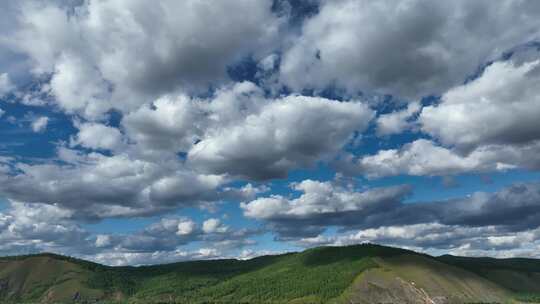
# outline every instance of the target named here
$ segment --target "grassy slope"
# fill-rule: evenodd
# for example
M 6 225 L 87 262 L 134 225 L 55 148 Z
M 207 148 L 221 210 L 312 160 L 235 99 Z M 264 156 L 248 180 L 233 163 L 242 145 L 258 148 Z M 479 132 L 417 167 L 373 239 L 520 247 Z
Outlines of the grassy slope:
M 503 301 L 508 295 L 507 289 L 514 291 L 511 284 L 505 282 L 504 271 L 511 271 L 513 275 L 531 279 L 518 291 L 533 293 L 540 284 L 540 268 L 531 272 L 531 278 L 527 272 L 529 261 L 513 261 L 513 268 L 508 269 L 498 263 L 488 267 L 480 263 L 464 264 L 468 259 L 459 260 L 448 257 L 435 258 L 399 249 L 373 245 L 358 245 L 345 247 L 326 247 L 311 249 L 300 253 L 261 257 L 246 261 L 227 260 L 187 262 L 164 265 L 141 267 L 108 267 L 84 261 L 51 255 L 42 255 L 5 259 L 0 259 L 0 302 L 10 299 L 15 301 L 42 302 L 71 302 L 73 295 L 79 292 L 84 299 L 108 298 L 131 303 L 152 303 L 176 301 L 180 303 L 350 303 L 366 303 L 364 299 L 381 300 L 394 300 L 406 297 L 412 303 L 421 301 L 424 297 L 445 296 L 458 302 Z M 9 280 L 9 288 L 2 291 L 2 280 Z
M 4 259 L 0 260 L 0 282 L 7 284 L 8 288 L 0 288 L 0 297 L 6 300 L 11 300 L 17 302 L 29 302 L 38 299 L 54 299 L 58 301 L 69 301 L 78 292 L 88 297 L 97 298 L 104 296 L 102 291 L 86 287 L 86 280 L 91 275 L 91 271 L 84 268 L 77 264 L 54 255 L 39 255 L 20 258 Z
M 499 285 L 516 294 L 519 299 L 540 302 L 540 260 L 534 259 L 518 258 L 502 259 L 488 258 L 482 257 L 474 258 L 458 257 L 449 255 L 445 255 L 437 258 L 442 262 L 453 265 L 477 274 Z
M 414 254 L 406 254 L 395 257 L 378 259 L 380 267 L 376 270 L 382 272 L 395 278 L 399 278 L 401 289 L 414 291 L 415 298 L 443 298 L 447 301 L 453 303 L 486 302 L 484 303 L 503 302 L 508 298 L 509 294 L 501 288 L 495 284 L 478 275 L 450 265 L 442 263 L 430 257 Z M 395 286 L 390 286 L 392 292 L 399 288 Z

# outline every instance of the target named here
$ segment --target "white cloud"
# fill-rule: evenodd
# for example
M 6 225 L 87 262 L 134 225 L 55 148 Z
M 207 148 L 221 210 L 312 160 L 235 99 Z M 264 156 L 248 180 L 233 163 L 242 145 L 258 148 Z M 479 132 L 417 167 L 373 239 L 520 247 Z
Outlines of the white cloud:
M 56 101 L 65 112 L 70 113 L 79 113 L 85 117 L 92 119 L 100 119 L 104 113 L 112 107 L 108 99 L 109 94 L 105 80 L 102 79 L 99 71 L 92 67 L 82 59 L 72 55 L 64 54 L 55 61 L 55 69 L 50 83 L 51 87 L 51 93 L 56 97 Z
M 234 256 L 235 252 L 245 247 L 257 243 L 249 238 L 261 232 L 257 230 L 241 229 L 237 230 L 227 227 L 217 219 L 209 219 L 200 224 L 187 217 L 166 217 L 149 225 L 142 230 L 126 234 L 100 234 L 89 239 L 95 240 L 95 248 L 79 251 L 77 255 L 86 255 L 94 250 L 95 255 L 87 256 L 92 260 L 96 260 L 110 265 L 129 264 L 146 264 L 172 262 L 185 260 L 215 258 L 230 255 Z M 195 242 L 199 244 L 198 249 L 187 251 L 182 248 Z
M 158 5 L 148 6 L 145 1 L 87 1 L 70 11 L 68 6 L 61 7 L 49 2 L 28 1 L 21 5 L 14 33 L 10 38 L 11 48 L 29 57 L 34 73 L 52 73 L 51 90 L 61 108 L 70 113 L 76 113 L 90 119 L 101 119 L 110 108 L 128 112 L 135 109 L 146 101 L 177 90 L 204 91 L 208 85 L 215 85 L 227 81 L 227 67 L 250 54 L 261 59 L 273 50 L 282 21 L 271 12 L 271 0 L 256 2 L 245 0 L 231 2 L 193 1 L 163 1 Z M 243 18 L 230 18 L 240 14 Z
M 308 238 L 302 238 L 294 243 L 304 247 L 311 247 L 325 245 L 341 246 L 362 243 L 376 243 L 407 248 L 436 255 L 447 253 L 464 256 L 492 256 L 501 258 L 520 257 L 540 257 L 538 250 L 540 243 L 540 229 L 530 229 L 516 233 L 498 229 L 494 226 L 478 227 L 474 228 L 451 225 L 444 225 L 437 223 L 418 224 L 397 226 L 386 226 L 355 231 L 330 236 L 320 235 Z
M 178 201 L 189 200 L 194 197 L 197 197 L 202 200 L 206 199 L 209 201 L 217 200 L 218 196 L 211 191 L 215 189 L 226 182 L 226 180 L 223 176 L 215 175 L 202 175 L 187 170 L 183 172 L 180 171 L 170 175 L 171 176 L 166 176 L 154 181 L 152 185 L 148 188 L 147 188 L 150 199 L 154 201 L 173 203 Z
M 261 256 L 274 255 L 286 253 L 284 251 L 266 250 L 261 250 L 245 249 L 241 251 L 241 252 L 237 257 L 238 259 L 243 260 L 247 260 L 255 258 Z
M 484 172 L 523 168 L 535 170 L 540 169 L 540 120 L 540 91 L 536 85 L 540 80 L 540 61 L 536 50 L 527 49 L 515 53 L 509 60 L 494 62 L 474 79 L 462 85 L 456 86 L 443 94 L 439 103 L 422 108 L 416 123 L 422 131 L 432 136 L 433 140 L 419 139 L 395 149 L 381 150 L 373 155 L 361 156 L 356 160 L 347 155 L 336 162 L 336 167 L 343 172 L 351 174 L 365 174 L 371 178 L 402 174 L 417 175 L 449 175 L 467 172 Z M 401 118 L 409 116 L 407 111 L 392 113 L 388 116 L 380 115 L 378 122 L 379 131 L 389 125 L 386 129 L 392 133 L 404 130 L 406 126 L 392 127 L 400 124 Z M 392 120 L 397 117 L 397 122 Z
M 218 258 L 220 253 L 217 250 L 200 252 L 199 250 L 191 251 L 176 249 L 178 250 L 166 251 L 138 252 L 120 251 L 107 251 L 89 255 L 81 255 L 81 257 L 90 260 L 107 265 L 116 266 L 137 265 L 135 266 L 169 263 L 192 260 Z
M 289 169 L 310 166 L 317 161 L 331 157 L 352 138 L 355 132 L 361 132 L 366 128 L 374 115 L 372 110 L 362 102 L 355 100 L 341 102 L 324 98 L 293 95 L 280 98 L 265 97 L 263 90 L 250 82 L 243 82 L 230 86 L 221 87 L 211 98 L 193 98 L 183 94 L 165 96 L 126 115 L 121 122 L 127 137 L 135 144 L 132 148 L 142 157 L 151 158 L 176 157 L 177 152 L 187 153 L 187 162 L 189 166 L 202 172 L 245 177 L 251 179 L 266 179 L 285 176 Z
M 122 133 L 116 128 L 111 127 L 98 123 L 80 123 L 75 125 L 79 130 L 76 136 L 72 138 L 71 143 L 73 145 L 80 145 L 86 148 L 95 149 L 115 150 L 119 148 L 123 145 Z
M 219 219 L 214 218 L 210 218 L 210 219 L 204 221 L 203 224 L 202 228 L 205 233 L 215 233 L 217 232 L 222 233 L 227 232 L 228 228 L 227 226 L 223 225 Z
M 422 130 L 438 138 L 446 145 L 454 145 L 460 148 L 468 149 L 487 144 L 521 144 L 540 139 L 540 121 L 536 118 L 540 117 L 540 90 L 537 85 L 540 80 L 540 61 L 536 60 L 527 62 L 520 65 L 511 60 L 500 62 L 496 62 L 486 68 L 483 74 L 478 78 L 461 86 L 454 87 L 443 95 L 439 104 L 422 108 L 419 120 L 422 125 Z
M 258 66 L 263 72 L 267 72 L 271 71 L 276 67 L 279 57 L 277 54 L 271 54 L 261 60 L 258 64 Z
M 318 97 L 289 96 L 284 98 L 266 101 L 262 100 L 259 106 L 238 118 L 206 133 L 196 145 L 188 153 L 188 163 L 206 172 L 221 173 L 243 176 L 253 179 L 265 179 L 285 176 L 289 169 L 313 165 L 316 161 L 333 156 L 351 139 L 355 131 L 362 132 L 373 117 L 373 112 L 365 105 L 357 101 L 341 102 Z M 226 114 L 222 115 L 227 119 Z
M 294 190 L 303 192 L 298 198 L 291 199 L 278 195 L 274 195 L 267 197 L 258 198 L 250 202 L 241 204 L 245 216 L 253 218 L 266 220 L 277 219 L 295 218 L 299 219 L 312 217 L 320 215 L 327 215 L 329 216 L 349 212 L 358 212 L 381 208 L 386 205 L 398 202 L 401 197 L 408 193 L 408 189 L 403 187 L 395 187 L 374 189 L 363 192 L 358 192 L 354 190 L 344 188 L 336 185 L 331 182 L 322 182 L 311 180 L 305 180 L 291 185 Z
M 7 73 L 4 73 L 0 74 L 0 97 L 1 97 L 6 94 L 13 90 L 15 87 L 11 81 L 8 74 Z
M 377 124 L 377 131 L 376 129 L 378 135 L 385 135 L 398 134 L 412 127 L 413 123 L 410 121 L 413 116 L 420 111 L 421 107 L 420 102 L 410 102 L 405 109 L 387 114 L 383 114 L 378 117 L 376 122 Z
M 200 134 L 204 121 L 204 113 L 200 104 L 205 101 L 192 100 L 189 96 L 181 95 L 176 97 L 166 96 L 160 98 L 151 105 L 143 106 L 125 117 L 122 122 L 131 138 L 145 149 L 165 151 L 184 151 L 190 148 Z
M 100 234 L 96 236 L 95 245 L 98 248 L 102 248 L 107 247 L 112 245 L 112 239 L 110 235 L 106 235 Z
M 212 248 L 202 248 L 198 250 L 198 255 L 199 253 L 200 258 L 214 258 L 218 256 L 219 256 L 219 253 L 216 249 Z
M 341 102 L 329 99 L 294 95 L 276 99 L 264 97 L 264 91 L 249 81 L 221 88 L 210 98 L 192 98 L 185 95 L 163 97 L 151 105 L 146 105 L 124 117 L 118 129 L 102 123 L 75 120 L 74 125 L 80 131 L 71 137 L 71 150 L 59 144 L 57 157 L 65 163 L 48 162 L 28 164 L 13 162 L 18 174 L 0 176 L 4 184 L 0 187 L 5 194 L 29 202 L 57 203 L 91 217 L 101 218 L 115 216 L 149 215 L 179 207 L 202 206 L 211 207 L 212 203 L 221 199 L 250 199 L 265 188 L 247 186 L 243 188 L 226 187 L 233 176 L 241 176 L 251 179 L 266 179 L 285 176 L 290 169 L 312 166 L 319 161 L 329 159 L 358 132 L 365 129 L 374 114 L 368 106 L 356 100 Z M 45 130 L 48 119 L 44 118 L 35 125 L 35 130 Z M 91 152 L 77 151 L 78 146 L 95 150 Z M 188 155 L 181 158 L 184 151 Z
M 0 211 L 0 251 L 56 249 L 90 255 L 109 264 L 137 264 L 220 257 L 228 250 L 252 245 L 251 235 L 271 231 L 279 238 L 313 244 L 374 241 L 423 248 L 450 248 L 458 252 L 481 253 L 494 248 L 517 248 L 515 252 L 531 252 L 519 244 L 537 242 L 538 190 L 531 186 L 515 186 L 496 194 L 477 193 L 468 198 L 422 205 L 402 203 L 412 189 L 404 186 L 359 190 L 350 185 L 309 180 L 291 184 L 292 195 L 275 195 L 267 185 L 237 183 L 286 177 L 290 170 L 313 167 L 336 158 L 353 139 L 358 140 L 376 115 L 366 102 L 355 97 L 359 91 L 397 94 L 408 103 L 399 111 L 378 115 L 375 126 L 378 135 L 385 136 L 413 129 L 431 136 L 394 149 L 382 150 L 371 155 L 347 156 L 344 171 L 373 178 L 402 174 L 446 176 L 466 172 L 485 172 L 517 168 L 540 169 L 540 96 L 538 86 L 540 67 L 537 53 L 513 54 L 509 60 L 491 63 L 477 78 L 463 82 L 480 65 L 539 34 L 539 5 L 529 1 L 472 2 L 461 0 L 451 2 L 339 0 L 321 2 L 319 13 L 309 16 L 300 28 L 284 28 L 288 21 L 271 11 L 272 1 L 255 2 L 248 0 L 229 2 L 165 0 L 149 7 L 145 1 L 85 1 L 79 6 L 58 6 L 51 2 L 27 0 L 8 17 L 13 26 L 0 41 L 1 46 L 18 54 L 39 80 L 26 92 L 15 92 L 24 105 L 49 107 L 69 114 L 79 132 L 69 135 L 69 143 L 59 142 L 54 159 L 26 161 L 20 158 L 0 159 L 0 193 L 13 200 L 10 211 Z M 260 221 L 264 228 L 236 230 L 217 217 L 198 223 L 188 218 L 166 217 L 135 233 L 91 235 L 77 224 L 80 220 L 161 215 L 186 207 L 218 208 L 221 201 L 240 201 L 244 216 Z M 230 83 L 227 70 L 248 55 L 258 67 L 253 82 Z M 10 78 L 20 81 L 11 69 L 0 75 L 0 96 L 15 88 Z M 321 235 L 329 227 L 358 230 L 351 236 L 334 238 Z M 316 96 L 328 87 L 345 90 L 343 101 Z M 440 92 L 441 101 L 421 109 L 417 97 Z M 45 132 L 50 121 L 44 116 L 35 118 L 31 125 L 33 132 Z M 181 247 L 193 242 L 202 243 L 201 248 L 186 252 Z M 294 94 L 312 88 L 314 97 Z M 277 95 L 291 88 L 293 94 Z M 253 256 L 248 250 L 241 256 Z
M 534 1 L 469 1 L 465 0 L 429 2 L 417 0 L 401 1 L 338 0 L 334 1 L 322 1 L 319 13 L 309 19 L 303 24 L 301 35 L 292 40 L 290 47 L 285 50 L 280 71 L 282 82 L 299 91 L 305 88 L 323 89 L 329 86 L 344 88 L 354 94 L 359 91 L 375 92 L 413 98 L 441 93 L 450 87 L 460 83 L 480 65 L 488 60 L 497 58 L 501 53 L 515 46 L 538 38 L 540 22 L 537 18 L 540 8 Z
M 33 131 L 33 132 L 38 133 L 44 132 L 46 129 L 49 122 L 49 118 L 45 116 L 42 116 L 37 118 L 31 123 L 31 127 Z
M 179 235 L 188 235 L 194 232 L 196 228 L 196 223 L 191 220 L 187 219 L 178 223 L 177 228 L 178 228 L 177 233 Z
M 58 156 L 67 164 L 49 163 L 30 164 L 18 163 L 13 164 L 17 169 L 17 175 L 0 175 L 0 190 L 6 195 L 28 202 L 57 203 L 65 208 L 76 211 L 79 217 L 101 218 L 105 217 L 146 215 L 180 207 L 193 206 L 203 202 L 212 202 L 219 200 L 220 192 L 217 188 L 226 181 L 223 177 L 212 175 L 202 175 L 187 169 L 175 159 L 163 159 L 158 162 L 152 162 L 132 157 L 125 153 L 109 156 L 98 153 L 85 154 L 64 148 L 59 150 Z
M 98 123 L 80 123 L 75 125 L 79 130 L 78 134 L 72 139 L 72 145 L 80 145 L 87 148 L 96 149 L 115 150 L 122 146 L 123 144 L 122 134 L 118 129 Z
M 392 237 L 410 241 L 416 241 L 423 246 L 442 246 L 450 244 L 454 237 L 446 232 L 451 231 L 450 227 L 466 236 L 467 229 L 483 231 L 491 236 L 508 235 L 512 232 L 520 232 L 539 228 L 538 216 L 540 209 L 540 183 L 515 184 L 493 193 L 478 192 L 466 197 L 449 200 L 418 203 L 409 203 L 405 201 L 411 189 L 407 187 L 394 187 L 378 188 L 362 191 L 328 182 L 319 182 L 306 180 L 292 186 L 303 194 L 296 198 L 289 198 L 276 195 L 256 199 L 248 203 L 241 204 L 245 216 L 263 221 L 268 229 L 276 234 L 279 239 L 296 241 L 305 238 L 314 238 L 321 235 L 330 227 L 337 227 L 339 232 L 361 229 L 363 241 L 380 241 L 383 237 L 379 235 L 379 230 L 388 239 Z M 424 228 L 432 227 L 434 223 L 436 228 L 444 226 L 439 238 L 431 238 Z M 417 235 L 411 229 L 398 227 L 415 225 L 425 230 Z M 395 226 L 399 228 L 382 229 Z
M 0 230 L 0 251 L 10 253 L 16 253 L 34 251 L 45 251 L 55 249 L 71 250 L 74 246 L 82 248 L 87 245 L 86 239 L 90 234 L 69 219 L 73 216 L 73 212 L 62 208 L 56 205 L 36 204 L 29 204 L 11 200 L 9 203 L 9 208 L 0 212 L 0 227 L 4 227 Z
M 540 160 L 534 153 L 540 149 L 540 143 L 518 149 L 508 146 L 493 145 L 481 147 L 465 155 L 438 145 L 431 141 L 423 139 L 419 139 L 398 149 L 380 150 L 376 154 L 360 157 L 357 161 L 349 158 L 338 164 L 337 168 L 344 172 L 354 174 L 362 173 L 371 178 L 376 178 L 404 174 L 419 176 L 426 175 L 449 175 L 467 172 L 484 172 L 513 169 L 520 166 L 534 168 L 540 167 Z

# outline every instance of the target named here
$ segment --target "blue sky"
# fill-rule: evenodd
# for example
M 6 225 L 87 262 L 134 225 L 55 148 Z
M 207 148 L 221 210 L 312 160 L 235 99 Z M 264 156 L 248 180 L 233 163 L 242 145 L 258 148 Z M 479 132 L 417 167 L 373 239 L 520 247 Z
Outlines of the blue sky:
M 0 37 L 0 255 L 48 251 L 81 257 L 107 264 L 150 264 L 192 259 L 231 257 L 244 258 L 317 246 L 373 242 L 440 254 L 538 257 L 540 246 L 540 92 L 539 5 L 534 1 L 488 1 L 439 3 L 416 0 L 400 2 L 290 0 L 217 2 L 213 1 L 159 1 L 155 4 L 115 1 L 43 1 L 25 0 L 0 3 L 4 16 Z

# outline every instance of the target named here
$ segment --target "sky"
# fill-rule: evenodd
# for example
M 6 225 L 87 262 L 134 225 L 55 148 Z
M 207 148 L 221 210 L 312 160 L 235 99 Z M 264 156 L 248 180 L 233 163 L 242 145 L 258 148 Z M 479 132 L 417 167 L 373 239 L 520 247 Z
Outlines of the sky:
M 108 0 L 9 0 L 1 2 L 0 39 L 0 256 L 53 251 L 110 265 L 154 264 L 197 259 L 240 258 L 299 250 L 316 246 L 374 243 L 403 247 L 431 254 L 540 258 L 540 2 L 533 0 L 468 1 L 386 0 L 247 0 L 225 1 L 195 0 L 178 1 Z

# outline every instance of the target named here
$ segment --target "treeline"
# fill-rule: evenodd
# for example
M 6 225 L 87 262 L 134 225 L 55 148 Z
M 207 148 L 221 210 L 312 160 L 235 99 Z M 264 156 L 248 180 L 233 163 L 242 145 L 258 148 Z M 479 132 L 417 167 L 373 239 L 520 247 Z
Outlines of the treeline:
M 252 260 L 247 262 L 229 262 L 222 265 L 216 262 L 215 269 L 209 269 L 207 264 L 200 270 L 193 268 L 186 272 L 178 271 L 147 279 L 138 288 L 132 299 L 139 299 L 145 302 L 165 297 L 164 302 L 193 303 L 283 303 L 294 300 L 298 303 L 326 303 L 341 296 L 359 273 L 375 265 L 370 258 L 372 251 L 358 256 L 358 250 L 349 250 L 345 249 L 340 253 L 334 250 L 334 256 L 327 255 L 325 250 L 310 251 L 300 254 L 287 255 L 275 258 L 270 261 L 266 258 Z M 181 266 L 194 267 L 194 264 Z

